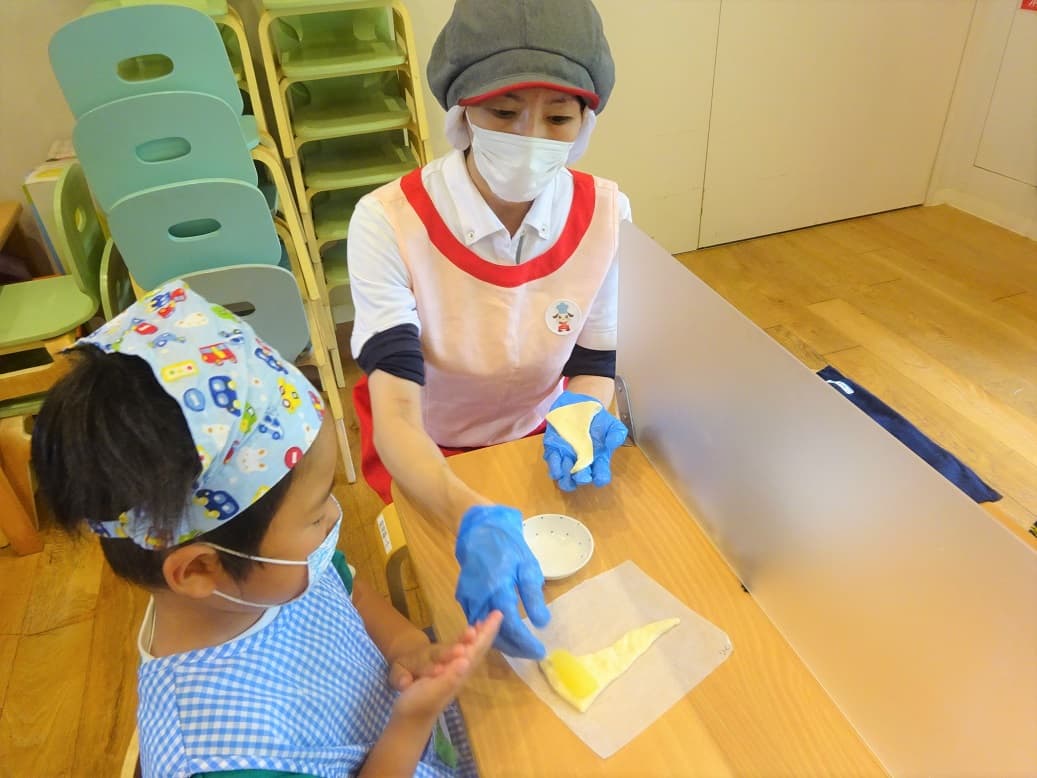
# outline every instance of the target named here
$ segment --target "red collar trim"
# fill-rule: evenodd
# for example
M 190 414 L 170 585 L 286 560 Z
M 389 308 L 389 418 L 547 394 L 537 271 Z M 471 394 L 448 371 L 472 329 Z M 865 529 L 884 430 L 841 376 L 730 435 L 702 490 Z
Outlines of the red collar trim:
M 472 251 L 454 236 L 435 207 L 423 183 L 421 169 L 416 169 L 401 179 L 401 188 L 408 201 L 424 225 L 432 243 L 451 263 L 475 278 L 494 285 L 511 288 L 545 277 L 559 269 L 573 254 L 583 239 L 591 223 L 595 206 L 595 185 L 592 175 L 572 170 L 574 187 L 573 198 L 566 224 L 557 242 L 546 253 L 518 265 L 500 265 L 487 261 Z

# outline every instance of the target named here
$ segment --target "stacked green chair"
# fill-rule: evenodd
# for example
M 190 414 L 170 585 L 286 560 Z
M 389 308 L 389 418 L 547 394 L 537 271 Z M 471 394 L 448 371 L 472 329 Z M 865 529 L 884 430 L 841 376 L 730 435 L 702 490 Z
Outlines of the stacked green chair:
M 143 288 L 150 289 L 185 274 L 213 268 L 252 263 L 278 265 L 281 258 L 281 247 L 263 196 L 255 186 L 228 179 L 196 179 L 140 191 L 122 198 L 109 213 L 109 224 L 113 238 L 120 249 L 132 276 Z
M 137 5 L 83 16 L 63 26 L 52 38 L 49 49 L 51 65 L 70 108 L 77 119 L 88 111 L 122 98 L 156 92 L 186 91 L 210 94 L 224 101 L 238 116 L 246 143 L 253 147 L 260 139 L 255 115 L 242 115 L 244 104 L 220 35 L 213 21 L 204 14 L 184 7 L 165 5 Z
M 93 0 L 83 12 L 83 16 L 136 6 L 147 5 L 180 5 L 200 12 L 211 18 L 216 24 L 225 48 L 227 57 L 239 88 L 247 98 L 246 112 L 254 115 L 259 134 L 267 133 L 267 124 L 247 35 L 240 16 L 226 0 Z
M 99 205 L 106 213 L 124 194 L 168 182 L 203 177 L 226 177 L 244 181 L 261 188 L 272 212 L 279 209 L 278 188 L 268 181 L 259 181 L 255 157 L 256 147 L 250 151 L 233 130 L 238 120 L 230 107 L 220 99 L 211 95 L 193 92 L 159 92 L 132 96 L 100 106 L 84 114 L 75 125 L 73 140 L 77 154 L 86 171 Z
M 197 92 L 167 92 L 143 94 L 124 98 L 96 107 L 81 116 L 74 129 L 73 140 L 76 151 L 90 182 L 90 186 L 102 210 L 109 213 L 118 201 L 130 194 L 170 183 L 206 178 L 233 179 L 257 188 L 259 175 L 248 149 L 237 132 L 238 120 L 231 108 L 219 97 Z
M 228 268 L 219 268 L 182 275 L 183 280 L 209 301 L 220 305 L 246 320 L 260 336 L 284 358 L 294 361 L 308 348 L 310 336 L 305 312 L 298 295 L 296 282 L 291 272 L 277 266 L 244 264 Z
M 423 93 L 410 16 L 400 0 L 263 0 L 264 11 L 259 24 L 259 38 L 280 143 L 289 168 L 313 259 L 318 263 L 318 282 L 324 280 L 329 304 L 336 309 L 336 322 L 351 316 L 344 244 L 353 208 L 361 196 L 429 161 L 430 151 Z
M 215 0 L 190 0 L 194 8 L 179 4 L 158 5 L 144 0 L 106 0 L 58 31 L 51 43 L 51 57 L 59 82 L 78 120 L 73 141 L 97 200 L 106 215 L 114 246 L 102 252 L 102 262 L 90 282 L 106 292 L 104 310 L 117 308 L 126 291 L 117 274 L 124 265 L 138 286 L 151 289 L 176 278 L 185 278 L 222 302 L 239 295 L 254 300 L 249 309 L 255 329 L 269 343 L 282 345 L 293 359 L 311 345 L 321 353 L 301 355 L 317 367 L 331 400 L 348 480 L 355 480 L 329 347 L 329 317 L 322 314 L 304 233 L 279 157 L 259 135 L 254 119 L 242 115 L 243 104 L 222 39 L 210 14 L 221 10 Z M 278 198 L 285 220 L 283 231 L 271 213 L 271 204 L 258 187 L 257 163 L 265 166 L 286 196 Z
M 316 271 L 317 281 L 337 323 L 353 319 L 347 260 L 348 227 L 357 202 L 363 195 L 432 160 L 420 67 L 410 15 L 401 0 L 260 0 L 265 9 L 259 24 L 259 39 L 279 142 L 288 164 Z M 394 548 L 386 569 L 394 604 L 406 614 L 400 568 L 406 546 L 400 530 L 400 544 Z M 391 528 L 394 512 L 388 509 L 383 517 Z

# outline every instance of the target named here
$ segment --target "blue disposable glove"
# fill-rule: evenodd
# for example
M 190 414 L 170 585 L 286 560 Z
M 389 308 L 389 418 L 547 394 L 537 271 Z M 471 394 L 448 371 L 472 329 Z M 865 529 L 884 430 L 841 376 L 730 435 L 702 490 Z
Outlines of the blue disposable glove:
M 593 482 L 595 486 L 602 487 L 611 481 L 611 459 L 613 452 L 627 439 L 628 431 L 624 424 L 603 408 L 591 419 L 590 434 L 593 444 L 594 457 L 591 465 L 575 473 L 570 473 L 577 459 L 576 451 L 557 431 L 549 422 L 543 438 L 544 458 L 548 465 L 550 476 L 563 491 L 572 491 L 582 485 Z M 551 410 L 578 402 L 599 401 L 591 396 L 564 391 L 552 405 Z
M 494 646 L 507 655 L 532 659 L 542 659 L 546 654 L 544 646 L 525 625 L 519 613 L 518 604 L 520 596 L 531 622 L 538 628 L 546 626 L 550 618 L 543 596 L 544 579 L 539 563 L 524 540 L 521 513 L 512 507 L 494 506 L 473 506 L 463 515 L 454 552 L 461 568 L 455 595 L 470 624 L 483 620 L 494 610 L 501 610 L 504 618 Z

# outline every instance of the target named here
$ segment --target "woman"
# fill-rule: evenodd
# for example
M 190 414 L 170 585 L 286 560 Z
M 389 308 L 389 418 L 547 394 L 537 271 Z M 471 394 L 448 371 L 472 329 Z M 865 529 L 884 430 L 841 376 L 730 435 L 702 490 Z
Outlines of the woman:
M 509 654 L 539 659 L 545 649 L 519 619 L 517 590 L 534 625 L 544 627 L 549 617 L 542 595 L 543 575 L 523 539 L 520 512 L 493 504 L 452 474 L 443 456 L 544 431 L 548 411 L 578 402 L 601 403 L 588 429 L 594 444 L 594 463 L 573 473 L 577 453 L 550 424 L 546 426 L 544 455 L 552 478 L 565 490 L 609 483 L 611 454 L 626 438 L 626 428 L 607 411 L 614 392 L 618 222 L 631 219 L 629 203 L 612 183 L 564 168 L 580 156 L 614 85 L 613 63 L 599 15 L 590 0 L 459 0 L 432 51 L 427 71 L 432 91 L 447 112 L 447 133 L 456 151 L 363 198 L 350 223 L 348 258 L 356 315 L 351 349 L 366 375 L 353 395 L 361 422 L 363 473 L 387 503 L 391 479 L 428 514 L 457 527 L 456 553 L 462 568 L 456 594 L 470 621 L 480 620 L 495 608 L 505 613 L 497 647 Z

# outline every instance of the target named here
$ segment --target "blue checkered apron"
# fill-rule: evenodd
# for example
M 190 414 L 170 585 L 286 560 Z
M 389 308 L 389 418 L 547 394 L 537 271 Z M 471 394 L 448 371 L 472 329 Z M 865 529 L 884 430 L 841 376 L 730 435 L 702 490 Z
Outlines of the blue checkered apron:
M 208 772 L 260 769 L 336 777 L 355 774 L 388 722 L 396 693 L 388 683 L 388 665 L 367 633 L 338 573 L 331 567 L 312 590 L 299 600 L 282 607 L 274 620 L 260 631 L 219 646 L 151 660 L 140 667 L 138 720 L 143 775 L 177 778 Z M 454 776 L 474 773 L 468 746 L 454 738 L 463 728 L 454 710 L 448 725 L 463 765 L 454 771 L 439 759 L 429 743 L 415 776 Z

